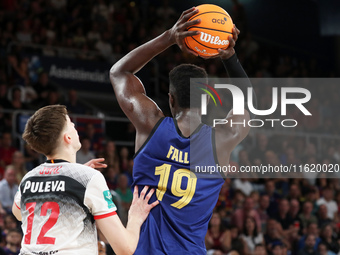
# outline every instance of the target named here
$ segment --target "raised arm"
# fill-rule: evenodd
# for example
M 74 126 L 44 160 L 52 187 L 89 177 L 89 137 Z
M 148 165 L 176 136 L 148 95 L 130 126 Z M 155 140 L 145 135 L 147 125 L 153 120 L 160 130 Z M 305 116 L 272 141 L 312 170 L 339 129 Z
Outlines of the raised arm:
M 250 128 L 247 124 L 250 118 L 249 112 L 245 108 L 244 115 L 233 115 L 233 109 L 231 109 L 226 118 L 228 125 L 216 125 L 216 142 L 218 158 L 221 164 L 227 163 L 228 159 L 225 154 L 230 152 L 246 137 L 249 132 Z M 234 25 L 233 32 L 233 38 L 229 37 L 230 45 L 227 50 L 219 50 L 221 59 L 226 70 L 231 80 L 232 84 L 236 85 L 243 93 L 245 96 L 247 93 L 247 87 L 253 87 L 248 77 L 238 59 L 234 49 L 235 43 L 238 38 L 240 32 Z M 231 121 L 233 123 L 241 123 L 245 122 L 245 125 L 238 124 L 230 126 Z M 256 105 L 256 96 L 257 95 L 253 94 L 254 105 Z M 228 152 L 226 152 L 225 148 L 228 148 Z
M 159 119 L 164 116 L 162 112 L 155 102 L 146 95 L 145 89 L 142 83 L 135 75 L 146 64 L 152 59 L 172 45 L 177 43 L 181 50 L 193 53 L 185 47 L 183 41 L 185 37 L 197 34 L 197 31 L 186 31 L 186 28 L 192 25 L 199 23 L 199 21 L 195 20 L 187 22 L 189 18 L 199 11 L 192 7 L 191 9 L 184 11 L 179 19 L 173 27 L 154 39 L 140 46 L 129 53 L 113 65 L 110 71 L 110 79 L 117 99 L 120 106 L 126 115 L 133 124 L 137 130 L 136 145 L 135 151 L 139 149 L 144 142 Z

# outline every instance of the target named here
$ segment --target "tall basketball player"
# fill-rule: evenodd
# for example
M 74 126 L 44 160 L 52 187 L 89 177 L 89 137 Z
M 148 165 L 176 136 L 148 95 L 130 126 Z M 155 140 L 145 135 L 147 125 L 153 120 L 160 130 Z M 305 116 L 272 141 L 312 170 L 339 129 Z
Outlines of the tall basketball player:
M 174 68 L 170 73 L 169 101 L 172 117 L 165 117 L 159 107 L 147 96 L 142 83 L 134 74 L 153 58 L 176 43 L 183 51 L 191 52 L 185 46 L 183 41 L 185 37 L 195 35 L 196 31 L 186 31 L 187 27 L 199 23 L 199 20 L 188 21 L 190 17 L 197 13 L 195 7 L 185 11 L 173 27 L 154 39 L 133 50 L 112 66 L 110 76 L 114 91 L 121 108 L 136 128 L 134 167 L 133 171 L 134 185 L 142 186 L 146 185 L 157 189 L 156 194 L 151 197 L 151 201 L 160 200 L 160 205 L 153 209 L 142 228 L 139 243 L 135 254 L 141 255 L 150 254 L 156 255 L 161 254 L 206 254 L 204 240 L 213 209 L 216 203 L 221 186 L 224 182 L 224 178 L 198 178 L 190 168 L 190 163 L 206 165 L 228 165 L 230 154 L 234 147 L 244 139 L 249 131 L 249 127 L 238 126 L 231 127 L 224 125 L 212 128 L 201 123 L 200 106 L 190 107 L 190 78 L 206 78 L 207 74 L 204 69 L 190 64 L 183 64 Z M 239 32 L 234 26 L 233 31 L 233 39 L 229 36 L 230 44 L 228 50 L 220 50 L 220 56 L 231 77 L 247 77 L 235 54 L 234 47 Z M 234 123 L 250 119 L 247 110 L 244 116 L 235 116 L 231 110 L 226 118 Z M 196 139 L 202 145 L 197 154 L 190 153 L 190 143 Z M 195 131 L 191 133 L 192 125 L 196 126 Z M 240 89 L 246 90 L 246 87 Z

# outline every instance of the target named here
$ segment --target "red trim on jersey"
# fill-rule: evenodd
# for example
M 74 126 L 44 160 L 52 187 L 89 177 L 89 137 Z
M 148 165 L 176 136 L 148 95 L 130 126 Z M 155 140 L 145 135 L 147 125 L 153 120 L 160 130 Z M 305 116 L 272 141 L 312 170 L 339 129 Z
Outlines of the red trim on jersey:
M 101 215 L 98 215 L 94 216 L 95 221 L 96 220 L 105 218 L 111 216 L 118 214 L 116 213 L 118 212 L 114 211 L 113 212 Z
M 22 209 L 14 202 L 15 206 L 20 210 Z

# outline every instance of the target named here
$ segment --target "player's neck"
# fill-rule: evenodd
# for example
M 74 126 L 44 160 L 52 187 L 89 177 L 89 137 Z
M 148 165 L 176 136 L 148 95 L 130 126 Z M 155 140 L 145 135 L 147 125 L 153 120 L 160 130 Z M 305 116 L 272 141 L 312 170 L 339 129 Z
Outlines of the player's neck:
M 46 156 L 48 160 L 52 160 L 59 159 L 65 160 L 71 163 L 76 163 L 76 153 L 72 151 L 73 152 L 65 150 L 64 151 L 60 151 L 55 153 L 56 154 Z
M 193 122 L 197 122 L 201 123 L 201 118 L 200 109 L 198 108 L 195 108 L 191 109 L 180 109 L 175 113 L 174 117 L 178 122 L 183 121 L 187 121 L 192 123 Z
M 189 137 L 194 130 L 201 124 L 201 119 L 200 110 L 198 109 L 182 109 L 175 114 L 175 118 L 177 121 L 178 128 L 179 128 L 181 132 L 185 137 Z

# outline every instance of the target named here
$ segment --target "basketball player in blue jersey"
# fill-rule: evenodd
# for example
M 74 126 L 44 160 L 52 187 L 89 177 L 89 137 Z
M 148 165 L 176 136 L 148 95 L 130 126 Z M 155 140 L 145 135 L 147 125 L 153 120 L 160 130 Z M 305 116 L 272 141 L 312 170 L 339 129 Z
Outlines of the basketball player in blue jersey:
M 195 35 L 197 31 L 185 31 L 188 26 L 199 24 L 199 20 L 187 21 L 198 12 L 195 7 L 183 12 L 175 25 L 156 38 L 133 50 L 111 67 L 110 76 L 114 91 L 121 108 L 136 128 L 136 132 L 134 167 L 133 171 L 134 185 L 142 186 L 147 185 L 156 189 L 156 193 L 151 197 L 150 201 L 159 200 L 161 204 L 152 210 L 142 227 L 139 241 L 135 254 L 142 255 L 150 254 L 154 255 L 163 254 L 206 254 L 204 240 L 213 209 L 217 201 L 220 189 L 224 182 L 224 178 L 198 178 L 194 172 L 189 170 L 191 166 L 200 164 L 205 165 L 228 165 L 231 151 L 244 139 L 249 132 L 249 128 L 239 125 L 231 127 L 223 125 L 213 128 L 201 123 L 200 106 L 190 107 L 190 78 L 206 78 L 207 74 L 204 69 L 190 64 L 183 64 L 174 68 L 170 73 L 169 103 L 173 118 L 165 117 L 159 107 L 147 96 L 142 82 L 134 75 L 153 58 L 174 44 L 178 45 L 182 51 L 193 53 L 185 45 L 183 41 L 185 37 Z M 234 26 L 233 31 L 233 38 L 229 36 L 230 44 L 227 50 L 219 50 L 221 58 L 228 72 L 230 77 L 247 77 L 235 54 L 234 48 L 239 32 Z M 235 116 L 231 110 L 226 118 L 234 123 L 250 119 L 247 110 L 244 116 Z M 196 153 L 190 153 L 190 142 L 197 140 L 195 144 L 200 148 Z M 194 133 L 190 131 L 193 125 L 196 127 Z

